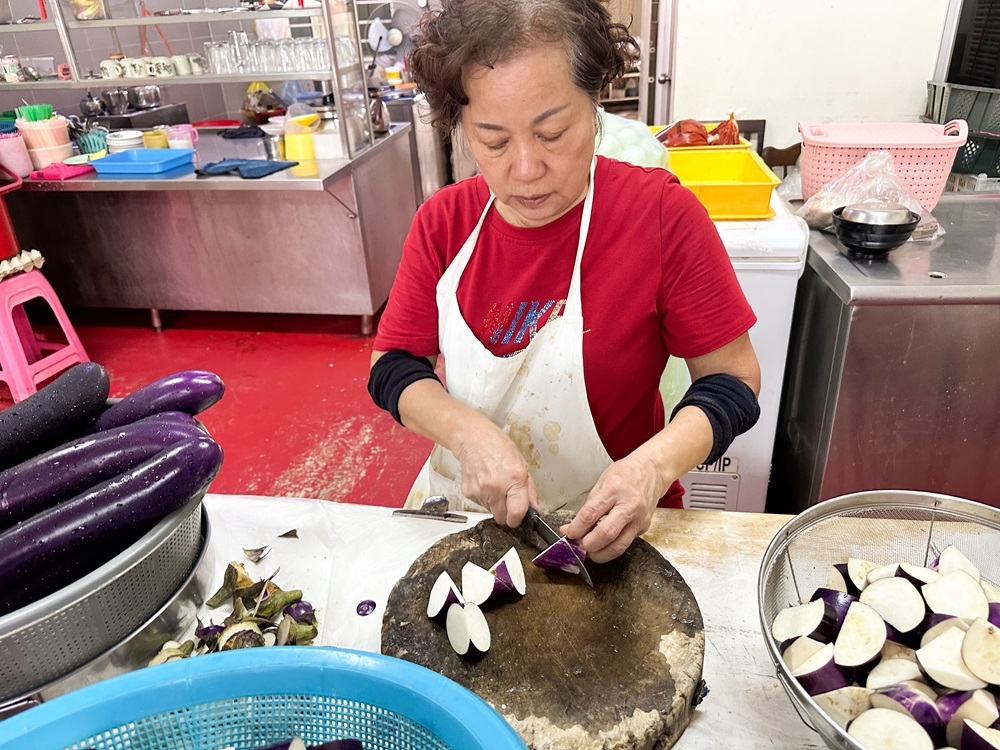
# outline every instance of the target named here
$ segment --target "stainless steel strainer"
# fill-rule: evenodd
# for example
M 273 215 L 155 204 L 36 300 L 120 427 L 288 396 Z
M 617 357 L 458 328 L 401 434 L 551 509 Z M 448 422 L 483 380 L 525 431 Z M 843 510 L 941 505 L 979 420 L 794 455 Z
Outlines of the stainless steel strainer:
M 803 721 L 817 732 L 829 748 L 836 750 L 864 750 L 822 711 L 791 674 L 779 654 L 777 642 L 770 635 L 772 621 L 780 610 L 809 598 L 816 588 L 825 585 L 832 564 L 846 562 L 849 556 L 883 564 L 905 561 L 922 566 L 929 564 L 941 550 L 954 543 L 991 583 L 1000 584 L 1000 511 L 982 504 L 941 494 L 895 490 L 856 493 L 825 501 L 799 514 L 778 531 L 763 556 L 758 582 L 758 601 L 762 634 L 777 676 Z
M 66 587 L 40 600 L 0 618 L 0 706 L 30 695 L 108 652 L 138 630 L 161 610 L 183 587 L 203 555 L 207 525 L 203 526 L 201 493 L 180 509 L 163 520 L 137 542 L 103 566 Z

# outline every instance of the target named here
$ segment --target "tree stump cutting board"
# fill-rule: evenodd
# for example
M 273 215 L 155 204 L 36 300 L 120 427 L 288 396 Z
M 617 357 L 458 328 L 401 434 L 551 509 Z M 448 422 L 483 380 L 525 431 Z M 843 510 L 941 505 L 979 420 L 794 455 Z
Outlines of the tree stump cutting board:
M 547 545 L 527 524 L 512 530 L 487 519 L 474 527 L 443 538 L 419 557 L 391 591 L 382 623 L 382 652 L 435 670 L 472 690 L 496 708 L 534 750 L 633 750 L 664 750 L 672 746 L 685 728 L 700 697 L 705 638 L 701 613 L 690 588 L 665 558 L 649 544 L 638 539 L 621 558 L 603 565 L 587 563 L 596 588 L 590 589 L 578 575 L 540 569 L 529 561 Z M 477 661 L 459 657 L 451 648 L 443 625 L 426 617 L 428 593 L 442 569 L 461 587 L 461 569 L 468 560 L 488 569 L 511 547 L 516 547 L 524 568 L 527 584 L 525 596 L 482 605 L 493 638 L 490 650 Z M 550 521 L 555 527 L 570 520 L 567 515 L 551 514 Z

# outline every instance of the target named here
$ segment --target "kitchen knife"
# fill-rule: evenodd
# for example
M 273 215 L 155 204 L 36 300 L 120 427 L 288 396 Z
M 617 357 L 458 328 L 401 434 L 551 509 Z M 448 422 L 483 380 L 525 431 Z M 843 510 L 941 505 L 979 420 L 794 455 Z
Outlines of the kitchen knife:
M 532 523 L 536 531 L 546 543 L 550 546 L 560 542 L 564 537 L 559 534 L 547 524 L 534 508 L 529 505 L 526 516 Z M 593 581 L 582 560 L 573 545 L 567 543 L 576 560 L 583 580 L 592 588 L 594 588 Z

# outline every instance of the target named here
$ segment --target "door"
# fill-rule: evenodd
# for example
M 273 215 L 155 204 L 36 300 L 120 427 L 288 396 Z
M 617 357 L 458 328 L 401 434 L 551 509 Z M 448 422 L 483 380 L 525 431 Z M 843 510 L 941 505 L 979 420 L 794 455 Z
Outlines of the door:
M 672 79 L 674 62 L 677 4 L 677 0 L 643 0 L 643 27 L 650 43 L 643 46 L 645 53 L 640 69 L 643 73 L 646 84 L 641 90 L 640 117 L 651 125 L 663 125 L 672 122 Z

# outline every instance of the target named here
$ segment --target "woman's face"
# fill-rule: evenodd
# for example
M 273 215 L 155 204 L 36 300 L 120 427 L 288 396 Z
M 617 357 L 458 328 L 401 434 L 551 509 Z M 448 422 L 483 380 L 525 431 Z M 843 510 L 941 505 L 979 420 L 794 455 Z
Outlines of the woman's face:
M 569 74 L 566 51 L 560 45 L 549 45 L 528 51 L 492 68 L 476 66 L 465 72 L 464 83 L 469 102 L 462 110 L 462 126 L 483 176 L 496 197 L 496 205 L 504 219 L 515 225 L 525 227 L 541 226 L 558 218 L 583 199 L 587 191 L 597 125 L 595 108 L 591 98 L 574 85 Z

